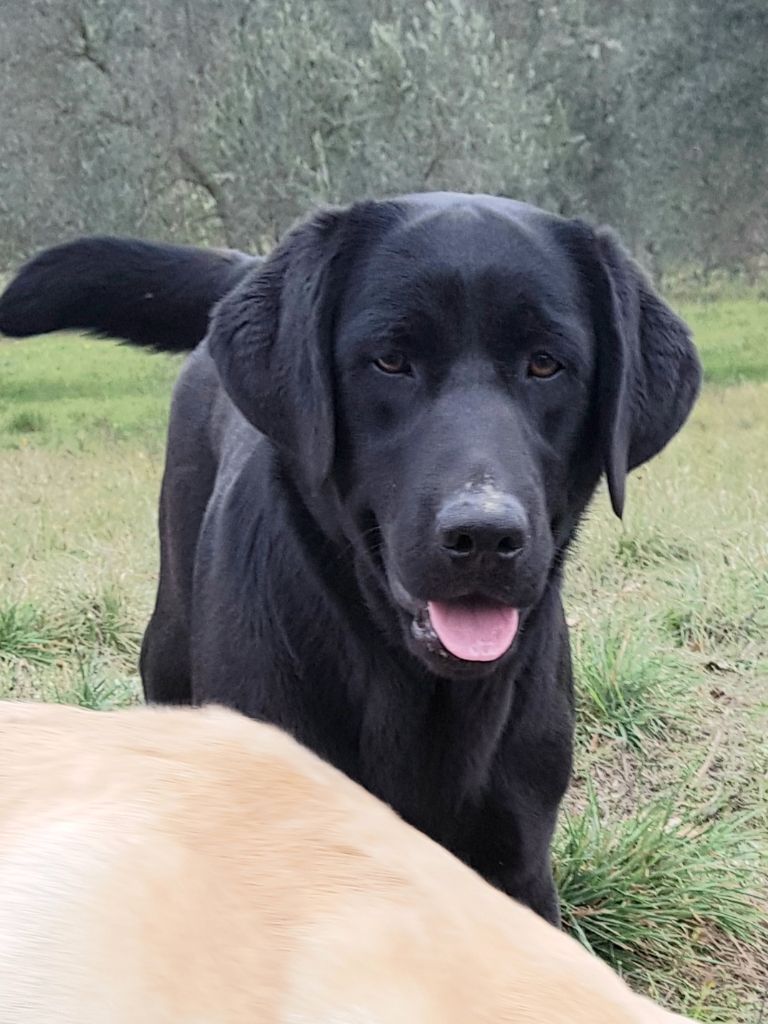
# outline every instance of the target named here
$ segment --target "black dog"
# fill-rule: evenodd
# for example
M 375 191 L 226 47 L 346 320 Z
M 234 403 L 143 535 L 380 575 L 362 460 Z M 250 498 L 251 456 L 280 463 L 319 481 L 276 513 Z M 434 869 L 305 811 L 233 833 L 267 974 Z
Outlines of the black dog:
M 163 703 L 220 702 L 285 727 L 502 888 L 552 921 L 559 919 L 548 848 L 571 766 L 573 682 L 559 586 L 565 553 L 603 471 L 616 513 L 622 514 L 626 473 L 660 451 L 684 422 L 698 391 L 701 370 L 686 328 L 658 297 L 611 235 L 502 198 L 429 193 L 322 212 L 286 236 L 263 265 L 248 257 L 109 239 L 83 240 L 45 252 L 25 266 L 0 302 L 0 330 L 18 336 L 78 327 L 170 351 L 195 347 L 217 299 L 207 338 L 188 360 L 175 391 L 160 512 L 162 563 L 157 604 L 142 647 L 142 670 L 147 698 Z

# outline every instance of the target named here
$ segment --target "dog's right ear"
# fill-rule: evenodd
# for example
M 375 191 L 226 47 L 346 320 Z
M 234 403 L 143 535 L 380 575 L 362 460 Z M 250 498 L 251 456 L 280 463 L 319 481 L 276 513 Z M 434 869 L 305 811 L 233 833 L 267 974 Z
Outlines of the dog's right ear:
M 344 210 L 325 210 L 286 235 L 263 265 L 254 271 L 220 302 L 214 313 L 208 336 L 209 348 L 226 391 L 243 415 L 273 442 L 298 472 L 311 490 L 318 490 L 330 472 L 334 450 L 334 423 L 332 365 L 332 323 L 335 303 L 329 275 L 339 250 L 340 229 L 346 215 Z

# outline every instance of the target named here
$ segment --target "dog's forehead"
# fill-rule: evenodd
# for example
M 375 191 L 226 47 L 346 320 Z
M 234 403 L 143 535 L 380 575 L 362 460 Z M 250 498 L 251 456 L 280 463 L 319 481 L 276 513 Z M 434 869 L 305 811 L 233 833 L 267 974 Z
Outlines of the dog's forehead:
M 415 210 L 444 211 L 456 210 L 460 208 L 492 211 L 521 219 L 536 219 L 547 218 L 551 220 L 561 219 L 530 204 L 502 196 L 478 193 L 438 192 L 409 193 L 398 198 L 398 202 Z
M 569 262 L 556 235 L 555 226 L 563 223 L 561 219 L 526 204 L 488 196 L 467 196 L 437 193 L 409 200 L 404 204 L 408 214 L 392 232 L 388 245 L 408 255 L 438 260 L 465 272 L 494 270 L 545 275 L 555 269 L 562 271 Z
M 582 305 L 584 291 L 579 286 L 578 273 L 555 228 L 562 220 L 525 204 L 496 198 L 445 194 L 418 195 L 397 201 L 404 213 L 382 236 L 368 239 L 366 259 L 353 269 L 347 283 L 347 311 L 356 312 L 374 307 L 395 313 L 416 307 L 426 312 L 429 306 L 451 304 L 461 295 L 511 309 L 522 304 L 530 309 L 539 306 L 556 314 L 568 314 Z

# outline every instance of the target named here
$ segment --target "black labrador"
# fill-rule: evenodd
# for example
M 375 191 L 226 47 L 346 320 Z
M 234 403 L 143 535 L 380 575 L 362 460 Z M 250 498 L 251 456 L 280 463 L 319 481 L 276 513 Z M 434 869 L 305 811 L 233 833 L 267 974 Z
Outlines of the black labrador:
M 681 427 L 698 393 L 701 369 L 686 327 L 663 302 L 611 234 L 504 198 L 450 194 L 422 194 L 320 212 L 287 235 L 264 263 L 246 256 L 107 238 L 85 239 L 44 252 L 22 268 L 0 302 L 0 329 L 14 337 L 73 327 L 168 351 L 194 348 L 175 389 L 160 510 L 161 568 L 157 603 L 142 646 L 142 671 L 147 699 L 163 703 L 218 702 L 282 726 L 376 794 L 494 883 L 554 923 L 559 918 L 548 847 L 571 768 L 573 718 L 571 664 L 560 591 L 564 557 L 603 472 L 615 512 L 621 515 L 627 472 L 656 454 Z

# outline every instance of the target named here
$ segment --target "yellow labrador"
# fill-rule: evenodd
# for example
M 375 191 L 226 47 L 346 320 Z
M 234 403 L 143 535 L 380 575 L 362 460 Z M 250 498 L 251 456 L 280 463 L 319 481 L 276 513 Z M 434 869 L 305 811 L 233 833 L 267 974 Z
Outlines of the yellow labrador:
M 633 993 L 610 969 L 530 911 L 510 900 L 351 781 L 276 729 L 215 707 L 202 710 L 146 708 L 103 714 L 59 706 L 0 703 L 0 1023 L 7 1024 L 543 1024 L 659 1024 L 683 1020 Z

